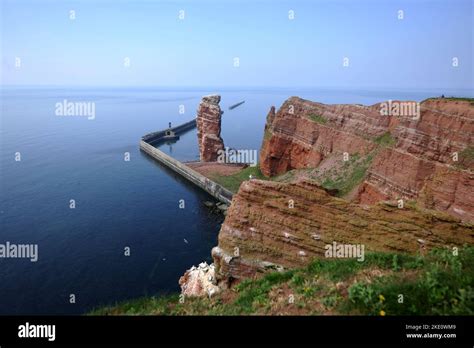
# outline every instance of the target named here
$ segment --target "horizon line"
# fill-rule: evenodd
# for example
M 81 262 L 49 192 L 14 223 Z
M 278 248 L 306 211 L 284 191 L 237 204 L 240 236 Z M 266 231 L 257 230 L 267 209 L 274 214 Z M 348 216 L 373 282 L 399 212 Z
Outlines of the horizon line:
M 171 89 L 226 89 L 256 89 L 279 90 L 302 89 L 312 90 L 316 89 L 323 90 L 327 89 L 348 90 L 369 90 L 396 91 L 411 90 L 415 91 L 432 90 L 470 91 L 474 92 L 474 85 L 472 88 L 464 87 L 421 87 L 397 86 L 399 87 L 391 86 L 324 86 L 320 85 L 280 86 L 248 85 L 234 86 L 236 85 L 223 85 L 219 86 L 215 85 L 204 86 L 192 85 L 185 85 L 181 86 L 175 85 L 109 85 L 86 85 L 48 84 L 0 84 L 0 88 L 9 88 L 13 87 L 18 88 L 84 88 L 144 88 Z

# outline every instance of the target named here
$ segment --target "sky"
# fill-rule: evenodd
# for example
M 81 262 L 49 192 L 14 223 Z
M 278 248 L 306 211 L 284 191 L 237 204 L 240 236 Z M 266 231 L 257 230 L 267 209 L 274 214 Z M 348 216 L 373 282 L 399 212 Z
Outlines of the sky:
M 1 85 L 123 86 L 218 86 L 388 88 L 439 88 L 474 89 L 474 19 L 474 0 L 192 0 L 188 1 L 116 0 L 64 0 L 1 0 Z

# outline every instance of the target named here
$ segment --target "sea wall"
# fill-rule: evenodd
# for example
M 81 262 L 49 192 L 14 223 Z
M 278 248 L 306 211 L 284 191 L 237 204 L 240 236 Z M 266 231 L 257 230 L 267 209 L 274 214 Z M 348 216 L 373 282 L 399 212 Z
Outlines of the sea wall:
M 164 139 L 165 136 L 167 131 L 171 131 L 178 135 L 191 129 L 196 127 L 196 119 L 192 120 L 178 126 L 154 132 L 147 134 L 142 137 L 142 140 L 150 144 L 156 143 Z
M 159 162 L 163 164 L 193 183 L 207 192 L 223 203 L 230 205 L 232 198 L 232 192 L 226 189 L 222 186 L 218 184 L 199 173 L 177 160 L 167 155 L 158 149 L 141 139 L 140 144 L 140 149 L 142 150 Z

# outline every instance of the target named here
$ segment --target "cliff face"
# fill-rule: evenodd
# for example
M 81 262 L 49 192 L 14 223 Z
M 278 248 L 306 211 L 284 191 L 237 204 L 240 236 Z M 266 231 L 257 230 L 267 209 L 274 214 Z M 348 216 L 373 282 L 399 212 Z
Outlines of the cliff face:
M 427 160 L 396 149 L 384 149 L 375 159 L 359 192 L 359 202 L 365 204 L 373 204 L 381 199 L 373 199 L 373 194 L 367 194 L 368 191 L 382 196 L 382 199 L 403 198 L 415 200 L 424 207 L 444 211 L 468 221 L 474 221 L 474 173 L 468 170 L 459 170 L 452 166 L 434 161 Z
M 465 220 L 474 220 L 474 162 L 467 154 L 471 153 L 474 142 L 474 105 L 467 100 L 431 99 L 421 103 L 417 117 L 386 116 L 381 113 L 382 103 L 371 106 L 349 105 L 327 105 L 292 97 L 287 100 L 276 113 L 274 107 L 269 112 L 260 156 L 262 173 L 267 176 L 278 175 L 292 169 L 315 168 L 328 158 L 340 156 L 345 152 L 350 155 L 365 155 L 371 152 L 373 160 L 367 172 L 366 178 L 359 188 L 356 200 L 363 204 L 372 204 L 381 200 L 396 199 L 416 200 L 424 207 L 446 211 Z M 381 148 L 379 140 L 385 137 L 390 140 L 388 146 Z
M 360 153 L 365 154 L 376 146 L 368 138 L 379 136 L 385 133 L 388 129 L 393 128 L 397 120 L 389 117 L 381 117 L 378 105 L 367 107 L 356 105 L 327 105 L 309 101 L 296 97 L 290 97 L 281 107 L 276 114 L 273 107 L 267 117 L 264 140 L 260 155 L 261 161 L 260 165 L 262 173 L 267 176 L 272 176 L 280 174 L 292 169 L 315 167 L 324 159 L 331 154 L 337 152 L 341 153 L 346 152 L 350 154 Z
M 252 276 L 270 269 L 302 267 L 314 258 L 325 257 L 326 247 L 335 243 L 339 245 L 363 245 L 366 251 L 425 252 L 434 246 L 449 247 L 474 243 L 474 176 L 473 144 L 474 130 L 474 107 L 470 101 L 441 99 L 428 100 L 420 104 L 416 115 L 400 116 L 386 116 L 381 113 L 382 103 L 367 107 L 358 105 L 326 105 L 292 97 L 277 111 L 273 106 L 268 114 L 261 154 L 261 172 L 267 176 L 275 176 L 293 169 L 307 169 L 290 176 L 289 182 L 251 180 L 242 183 L 239 192 L 234 197 L 220 232 L 218 245 L 212 252 L 219 286 L 229 286 L 235 280 Z M 333 197 L 335 191 L 321 188 L 317 182 L 323 174 L 346 167 L 336 161 L 345 153 L 355 157 L 353 164 L 363 169 L 360 180 L 344 199 Z M 399 207 L 393 200 L 401 198 L 405 204 Z
M 220 135 L 221 131 L 221 118 L 222 112 L 219 105 L 220 99 L 220 95 L 210 95 L 202 98 L 197 111 L 197 132 L 200 155 L 200 160 L 206 162 L 216 161 L 218 157 L 218 151 L 224 149 L 223 141 Z
M 400 208 L 395 204 L 383 203 L 372 206 L 363 206 L 330 196 L 324 189 L 310 182 L 301 182 L 288 184 L 257 180 L 251 180 L 243 183 L 233 201 L 219 235 L 219 245 L 212 251 L 218 279 L 221 285 L 232 283 L 233 280 L 252 276 L 259 272 L 270 269 L 302 267 L 315 257 L 325 258 L 326 246 L 334 243 L 364 245 L 366 251 L 398 251 L 415 252 L 421 248 L 428 249 L 434 246 L 450 246 L 474 243 L 474 227 L 444 213 L 420 209 L 414 206 L 407 206 Z

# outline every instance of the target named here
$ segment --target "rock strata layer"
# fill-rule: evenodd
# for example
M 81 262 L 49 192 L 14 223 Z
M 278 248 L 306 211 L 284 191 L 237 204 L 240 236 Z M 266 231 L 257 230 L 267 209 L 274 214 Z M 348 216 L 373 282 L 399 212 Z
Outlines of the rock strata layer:
M 223 140 L 220 135 L 221 133 L 221 120 L 222 112 L 219 104 L 221 97 L 218 95 L 209 95 L 202 98 L 197 111 L 197 131 L 200 159 L 200 160 L 206 162 L 212 162 L 217 160 L 219 150 L 224 150 L 224 145 Z
M 448 247 L 474 243 L 474 227 L 445 213 L 412 207 L 398 208 L 397 204 L 381 203 L 371 206 L 364 206 L 331 196 L 328 192 L 312 182 L 284 183 L 255 180 L 243 182 L 237 195 L 235 195 L 219 234 L 218 246 L 213 249 L 212 254 L 216 266 L 217 278 L 221 287 L 231 285 L 234 280 L 250 277 L 267 270 L 300 267 L 305 265 L 315 258 L 325 258 L 326 245 L 339 244 L 364 245 L 365 251 L 424 252 L 433 247 Z M 293 209 L 289 203 L 291 199 L 294 203 Z

